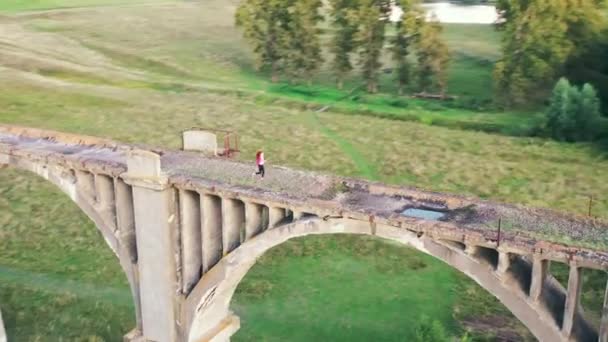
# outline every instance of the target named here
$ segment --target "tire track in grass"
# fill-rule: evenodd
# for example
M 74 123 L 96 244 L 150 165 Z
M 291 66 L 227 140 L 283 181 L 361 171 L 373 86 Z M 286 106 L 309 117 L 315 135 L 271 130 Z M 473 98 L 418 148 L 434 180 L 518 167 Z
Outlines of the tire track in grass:
M 310 117 L 311 123 L 325 136 L 337 144 L 340 149 L 353 161 L 360 175 L 370 180 L 379 180 L 377 171 L 373 165 L 369 163 L 363 155 L 347 140 L 342 137 L 336 132 L 322 123 L 316 112 L 311 112 Z
M 124 306 L 131 306 L 133 301 L 131 293 L 128 288 L 111 287 L 71 280 L 58 275 L 46 274 L 26 271 L 5 267 L 0 265 L 0 283 L 5 283 L 17 285 L 27 288 L 54 294 L 70 294 L 82 298 L 99 299 L 114 304 Z

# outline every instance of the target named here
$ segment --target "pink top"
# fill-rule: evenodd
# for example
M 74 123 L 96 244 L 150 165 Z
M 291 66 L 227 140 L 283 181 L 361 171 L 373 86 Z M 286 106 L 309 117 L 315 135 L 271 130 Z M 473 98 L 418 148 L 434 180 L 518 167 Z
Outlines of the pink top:
M 261 152 L 256 155 L 256 165 L 264 165 L 264 156 L 263 152 Z

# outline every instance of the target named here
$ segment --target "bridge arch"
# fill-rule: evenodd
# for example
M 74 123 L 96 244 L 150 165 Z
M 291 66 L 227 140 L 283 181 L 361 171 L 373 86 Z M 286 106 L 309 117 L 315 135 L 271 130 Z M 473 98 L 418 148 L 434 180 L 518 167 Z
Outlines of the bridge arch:
M 259 257 L 272 248 L 281 244 L 290 239 L 309 235 L 350 234 L 371 235 L 398 242 L 435 257 L 463 273 L 497 298 L 541 341 L 558 341 L 564 339 L 550 312 L 531 301 L 514 276 L 506 272 L 502 273 L 483 251 L 474 251 L 452 243 L 444 243 L 423 235 L 419 236 L 413 232 L 389 226 L 378 225 L 373 232 L 368 223 L 349 219 L 334 219 L 324 220 L 316 217 L 301 220 L 269 230 L 244 243 L 225 257 L 204 276 L 188 298 L 182 314 L 189 326 L 187 341 L 198 341 L 216 338 L 221 341 L 236 332 L 240 325 L 238 317 L 232 314 L 229 307 L 236 288 Z
M 227 339 L 239 326 L 238 318 L 230 313 L 229 303 L 239 282 L 263 252 L 292 238 L 314 234 L 367 234 L 403 243 L 438 258 L 467 275 L 495 296 L 542 341 L 597 341 L 598 332 L 586 323 L 579 303 L 583 268 L 604 269 L 608 268 L 608 252 L 533 238 L 520 229 L 501 235 L 458 220 L 432 221 L 402 216 L 398 208 L 434 206 L 438 202 L 452 213 L 474 207 L 492 217 L 501 218 L 497 211 L 515 219 L 522 215 L 529 219 L 525 226 L 548 223 L 596 230 L 601 223 L 528 208 L 519 208 L 467 198 L 339 178 L 308 176 L 301 172 L 282 168 L 275 169 L 281 180 L 287 181 L 295 177 L 319 186 L 318 191 L 303 194 L 290 187 L 278 191 L 267 182 L 261 187 L 209 177 L 195 176 L 190 168 L 205 167 L 206 162 L 219 168 L 246 169 L 244 176 L 249 178 L 249 168 L 239 164 L 200 156 L 196 153 L 123 145 L 100 139 L 22 128 L 0 126 L 0 166 L 8 165 L 33 172 L 55 184 L 75 202 L 96 225 L 118 258 L 130 282 L 136 307 L 137 329 L 124 338 L 130 341 L 152 340 L 161 342 Z M 567 263 L 570 269 L 567 291 L 548 274 L 548 264 L 553 261 Z M 605 295 L 599 341 L 608 341 L 608 295 Z M 367 205 L 357 197 L 379 199 L 379 203 Z M 348 194 L 340 193 L 345 185 Z
M 104 174 L 99 174 L 83 170 L 78 170 L 42 161 L 13 156 L 4 159 L 0 153 L 0 170 L 6 167 L 27 171 L 48 181 L 71 199 L 76 205 L 94 224 L 103 237 L 108 246 L 116 256 L 129 284 L 134 303 L 137 326 L 135 330 L 141 330 L 141 312 L 139 296 L 137 261 L 134 238 L 130 236 L 119 233 L 115 221 L 112 217 L 117 215 L 118 206 L 114 199 L 109 200 L 110 192 L 114 195 L 116 189 L 121 188 L 121 192 L 126 193 L 131 191 L 119 178 Z M 0 316 L 0 327 L 3 324 Z M 125 207 L 132 207 L 132 204 Z

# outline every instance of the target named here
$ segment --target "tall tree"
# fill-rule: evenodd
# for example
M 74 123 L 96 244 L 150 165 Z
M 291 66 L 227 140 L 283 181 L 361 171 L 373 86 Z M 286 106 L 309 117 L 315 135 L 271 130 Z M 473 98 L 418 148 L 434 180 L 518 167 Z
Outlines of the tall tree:
M 601 116 L 600 105 L 600 100 L 597 92 L 591 84 L 586 83 L 582 87 L 580 94 L 580 103 L 576 122 L 577 122 L 575 139 L 581 141 L 586 141 L 593 140 L 596 136 L 598 131 L 599 121 Z
M 269 70 L 273 81 L 278 81 L 285 55 L 285 37 L 288 30 L 288 26 L 290 18 L 289 11 L 289 2 L 294 0 L 244 0 L 237 9 L 236 16 L 236 22 L 237 26 L 242 27 L 244 36 L 252 46 L 256 59 L 256 65 L 259 70 Z
M 494 73 L 497 98 L 499 102 L 507 106 L 525 103 L 542 94 L 537 93 L 543 89 L 539 85 L 553 82 L 558 75 L 566 60 L 573 48 L 573 44 L 566 39 L 567 25 L 563 19 L 566 8 L 563 2 L 557 1 L 529 0 L 509 0 L 510 6 L 508 12 L 502 49 L 503 55 L 502 59 L 496 64 Z
M 553 138 L 560 140 L 564 140 L 569 135 L 568 130 L 574 126 L 573 117 L 572 113 L 576 112 L 576 104 L 578 101 L 579 94 L 576 88 L 571 86 L 570 82 L 566 78 L 561 78 L 556 84 L 553 90 L 549 106 L 546 113 L 546 126 Z
M 350 57 L 352 52 L 356 49 L 356 44 L 355 37 L 358 27 L 357 16 L 358 4 L 359 0 L 330 0 L 330 15 L 332 19 L 332 24 L 334 31 L 331 41 L 330 49 L 333 55 L 331 64 L 337 78 L 337 85 L 339 89 L 342 89 L 345 76 L 353 69 Z
M 566 0 L 556 1 L 534 0 L 498 0 L 497 7 L 501 20 L 500 26 L 505 32 L 503 43 L 503 59 L 496 65 L 495 74 L 496 87 L 499 101 L 507 105 L 525 103 L 541 95 L 548 85 L 565 73 L 579 84 L 589 81 L 572 71 L 587 69 L 589 60 L 598 58 L 591 51 L 597 52 L 597 46 L 601 44 L 602 30 L 608 27 L 608 18 L 603 15 L 606 0 Z M 596 82 L 599 86 L 601 82 Z
M 293 3 L 289 10 L 290 16 L 290 20 L 288 24 L 288 31 L 285 38 L 286 42 L 285 70 L 292 83 L 304 79 L 310 82 L 314 72 L 318 70 L 322 61 L 320 41 L 320 30 L 318 27 L 319 22 L 323 19 L 319 12 L 323 4 L 321 0 L 298 0 Z
M 392 0 L 361 0 L 358 13 L 359 29 L 356 35 L 356 40 L 360 48 L 359 61 L 363 78 L 367 85 L 367 92 L 374 93 L 378 91 L 378 81 L 381 65 L 380 58 L 384 44 L 385 36 L 385 27 L 389 19 L 392 8 Z
M 592 140 L 597 136 L 600 117 L 600 105 L 596 90 L 591 85 L 586 84 L 580 89 L 573 85 L 565 78 L 561 78 L 555 86 L 550 100 L 550 104 L 546 113 L 546 126 L 552 137 L 559 140 L 568 141 L 588 141 Z
M 559 15 L 566 26 L 566 39 L 574 44 L 573 54 L 583 53 L 589 48 L 591 43 L 596 40 L 598 36 L 606 26 L 605 8 L 608 3 L 606 0 L 561 0 L 559 1 L 550 1 L 550 5 L 554 8 L 561 8 L 561 11 L 554 11 L 546 12 L 547 15 Z M 518 18 L 530 8 L 534 6 L 538 6 L 540 2 L 547 2 L 543 0 L 498 0 L 496 6 L 499 16 L 499 27 L 507 27 L 509 23 L 515 22 Z
M 418 78 L 418 85 L 421 91 L 426 92 L 438 88 L 441 94 L 445 95 L 447 91 L 447 70 L 450 60 L 450 54 L 447 44 L 441 39 L 442 26 L 434 16 L 431 20 L 424 24 L 420 30 L 420 36 L 417 42 Z
M 580 85 L 586 83 L 590 83 L 597 89 L 599 97 L 602 101 L 604 114 L 608 115 L 608 27 L 605 32 L 591 48 L 584 54 L 576 58 L 572 58 L 567 62 L 565 74 L 568 79 L 574 83 Z
M 424 23 L 424 13 L 414 6 L 407 0 L 402 0 L 397 2 L 403 13 L 402 17 L 395 23 L 396 32 L 394 37 L 391 40 L 391 53 L 395 68 L 399 94 L 403 95 L 403 88 L 410 83 L 412 68 L 408 58 L 412 46 L 415 42 L 419 34 L 419 30 Z

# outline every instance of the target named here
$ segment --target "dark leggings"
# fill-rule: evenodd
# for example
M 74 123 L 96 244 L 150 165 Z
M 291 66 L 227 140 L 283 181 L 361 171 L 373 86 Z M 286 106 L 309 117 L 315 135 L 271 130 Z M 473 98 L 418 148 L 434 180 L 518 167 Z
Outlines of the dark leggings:
M 255 173 L 258 174 L 262 176 L 263 178 L 265 174 L 265 170 L 264 165 L 258 165 L 258 172 Z

